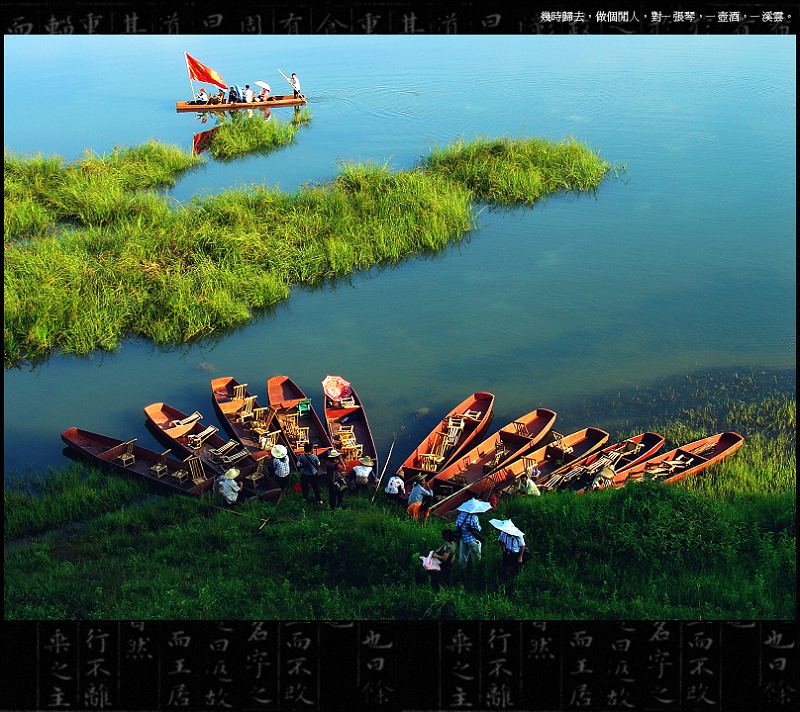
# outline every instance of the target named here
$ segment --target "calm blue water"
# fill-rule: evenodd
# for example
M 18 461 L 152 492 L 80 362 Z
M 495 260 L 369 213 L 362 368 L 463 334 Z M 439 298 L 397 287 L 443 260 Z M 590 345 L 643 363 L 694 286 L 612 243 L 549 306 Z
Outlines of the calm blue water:
M 435 144 L 482 135 L 577 137 L 628 170 L 621 178 L 607 180 L 594 195 L 555 195 L 531 209 L 485 210 L 473 235 L 434 257 L 411 260 L 393 269 L 368 271 L 315 291 L 296 290 L 290 299 L 238 331 L 188 347 L 164 350 L 131 339 L 118 352 L 82 358 L 55 356 L 42 365 L 5 371 L 5 472 L 62 464 L 59 431 L 72 424 L 148 443 L 141 407 L 161 399 L 189 412 L 197 406 L 213 423 L 208 379 L 231 374 L 262 395 L 267 376 L 287 372 L 315 398 L 326 373 L 343 373 L 365 399 L 379 450 L 385 452 L 397 432 L 396 463 L 447 409 L 476 389 L 497 394 L 496 427 L 540 404 L 560 411 L 560 423 L 580 427 L 561 406 L 588 394 L 640 386 L 666 376 L 725 366 L 795 367 L 796 90 L 795 37 L 180 37 L 6 37 L 4 45 L 4 145 L 11 150 L 79 157 L 85 147 L 100 152 L 152 138 L 189 148 L 195 132 L 214 125 L 174 111 L 174 102 L 188 95 L 183 49 L 215 68 L 229 82 L 269 81 L 276 93 L 286 87 L 277 70 L 299 73 L 314 117 L 293 146 L 269 156 L 208 164 L 182 178 L 171 193 L 178 201 L 254 182 L 288 189 L 333 177 L 341 160 L 371 160 L 406 169 Z M 55 92 L 63 100 L 42 110 L 42 91 Z M 290 117 L 292 109 L 275 109 L 272 115 Z

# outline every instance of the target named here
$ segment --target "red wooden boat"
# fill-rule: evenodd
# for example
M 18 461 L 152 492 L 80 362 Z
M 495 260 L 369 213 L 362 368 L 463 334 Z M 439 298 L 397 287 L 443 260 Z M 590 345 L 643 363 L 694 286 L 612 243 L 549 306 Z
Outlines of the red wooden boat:
M 463 488 L 435 503 L 430 510 L 440 516 L 446 516 L 467 500 L 473 498 L 488 500 L 493 492 L 500 494 L 510 489 L 523 474 L 528 474 L 537 484 L 556 473 L 568 468 L 570 464 L 602 447 L 608 439 L 609 434 L 597 428 L 590 427 L 565 436 L 559 434 L 551 430 L 552 442 L 536 449 L 509 464 L 486 475 L 470 486 Z M 539 474 L 534 476 L 534 463 L 539 470 Z
M 336 401 L 323 392 L 324 413 L 332 443 L 343 455 L 347 471 L 357 465 L 360 457 L 369 457 L 374 461 L 373 472 L 379 472 L 377 453 L 365 411 L 356 391 L 351 384 L 349 397 Z
M 211 380 L 212 398 L 221 423 L 230 436 L 239 442 L 253 454 L 256 460 L 266 456 L 272 458 L 270 451 L 275 444 L 281 444 L 288 448 L 292 470 L 297 466 L 294 453 L 288 444 L 276 420 L 272 409 L 259 404 L 257 397 L 251 394 L 247 388 L 247 384 L 240 384 L 234 377 L 223 377 Z
M 637 481 L 652 480 L 673 483 L 690 476 L 695 475 L 713 465 L 737 451 L 745 441 L 739 433 L 729 431 L 698 440 L 672 450 L 662 455 L 655 457 L 628 470 L 626 479 L 615 486 Z
M 418 475 L 428 478 L 442 471 L 458 458 L 484 432 L 492 417 L 492 410 L 495 396 L 487 392 L 476 392 L 454 407 L 437 425 L 434 429 L 408 457 L 398 469 L 397 474 L 407 482 Z
M 475 481 L 500 467 L 512 462 L 534 448 L 550 431 L 558 415 L 554 411 L 544 408 L 538 408 L 505 425 L 495 434 L 478 445 L 430 479 L 426 482 L 434 491 L 434 495 L 444 495 Z
M 211 488 L 215 478 L 209 472 L 206 477 L 193 476 L 186 463 L 163 454 L 135 445 L 135 441 L 124 441 L 71 426 L 61 434 L 61 439 L 76 453 L 90 462 L 120 472 L 124 472 L 135 475 L 155 485 L 160 488 L 189 495 L 199 495 Z
M 653 457 L 664 444 L 664 436 L 653 432 L 645 432 L 606 447 L 572 463 L 569 468 L 540 482 L 539 485 L 542 490 L 569 489 L 580 492 L 590 489 L 601 489 L 625 481 L 628 471 L 637 465 Z
M 278 375 L 267 380 L 267 388 L 270 408 L 274 411 L 276 421 L 292 451 L 298 455 L 302 453 L 306 442 L 311 442 L 315 454 L 319 457 L 332 448 L 332 443 L 310 400 L 302 390 L 288 376 Z
M 299 106 L 308 103 L 304 95 L 296 98 L 292 95 L 272 95 L 265 101 L 222 103 L 209 104 L 211 103 L 197 104 L 187 101 L 180 101 L 176 102 L 176 112 L 184 112 L 226 111 L 240 109 L 268 109 L 286 106 Z
M 197 412 L 188 416 L 180 411 L 164 403 L 153 403 L 144 408 L 150 426 L 156 436 L 174 450 L 188 456 L 195 455 L 203 462 L 205 468 L 216 475 L 221 475 L 233 466 L 240 470 L 240 480 L 247 496 L 257 496 L 262 499 L 275 498 L 280 493 L 272 491 L 280 489 L 277 483 L 269 474 L 267 466 L 272 457 L 267 453 L 259 453 L 258 457 L 253 456 L 238 440 L 232 439 L 227 441 L 217 435 L 215 426 L 205 427 Z M 267 458 L 259 467 L 257 459 Z

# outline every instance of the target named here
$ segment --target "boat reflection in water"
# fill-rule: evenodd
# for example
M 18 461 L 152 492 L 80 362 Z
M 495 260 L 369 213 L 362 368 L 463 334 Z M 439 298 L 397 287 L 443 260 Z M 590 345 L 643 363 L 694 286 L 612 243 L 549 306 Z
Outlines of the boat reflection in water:
M 269 121 L 273 118 L 270 108 L 265 106 L 255 105 L 245 111 L 220 111 L 212 112 L 205 110 L 196 112 L 196 120 L 199 119 L 200 124 L 207 124 L 210 117 L 217 122 L 213 127 L 194 134 L 193 138 L 192 151 L 194 155 L 198 155 L 209 149 L 212 135 L 227 121 L 235 123 L 246 118 L 252 118 L 262 115 L 265 121 Z M 305 121 L 301 107 L 295 105 L 291 123 L 298 126 Z

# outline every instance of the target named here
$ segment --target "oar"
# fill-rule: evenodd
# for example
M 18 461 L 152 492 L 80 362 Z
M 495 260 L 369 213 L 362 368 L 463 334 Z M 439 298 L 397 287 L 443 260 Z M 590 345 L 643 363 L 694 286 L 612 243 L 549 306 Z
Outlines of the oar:
M 289 78 L 279 69 L 279 72 L 285 80 L 289 83 L 293 90 L 294 90 L 294 86 Z M 305 98 L 303 94 L 299 94 L 300 99 L 301 98 Z
M 213 508 L 228 512 L 235 515 L 257 520 L 263 522 L 259 527 L 261 530 L 268 520 L 258 517 L 254 517 L 240 512 L 215 505 L 211 505 Z
M 386 457 L 384 467 L 380 475 L 377 480 L 375 491 L 371 499 L 371 503 L 374 502 L 375 496 L 376 496 L 382 480 L 388 466 L 389 462 L 397 437 L 397 435 L 395 434 L 389 451 Z

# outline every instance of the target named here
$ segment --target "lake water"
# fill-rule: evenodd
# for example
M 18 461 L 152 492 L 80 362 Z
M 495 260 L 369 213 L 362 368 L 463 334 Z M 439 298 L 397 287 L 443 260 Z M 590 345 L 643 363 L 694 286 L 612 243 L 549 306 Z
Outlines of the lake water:
M 319 402 L 320 380 L 329 372 L 352 380 L 368 409 L 378 449 L 384 454 L 396 433 L 395 466 L 449 408 L 475 390 L 497 394 L 495 428 L 538 405 L 558 410 L 561 433 L 583 426 L 567 410 L 577 397 L 647 385 L 661 378 L 724 367 L 795 368 L 796 102 L 795 37 L 479 37 L 6 37 L 4 42 L 4 145 L 14 151 L 78 157 L 86 147 L 99 153 L 152 138 L 190 148 L 194 132 L 215 125 L 174 111 L 174 102 L 189 94 L 183 50 L 215 68 L 229 82 L 267 81 L 281 94 L 286 87 L 277 70 L 298 72 L 310 101 L 312 124 L 301 131 L 296 144 L 265 157 L 207 164 L 183 177 L 170 194 L 179 201 L 257 182 L 288 189 L 333 177 L 341 160 L 388 162 L 394 168 L 409 168 L 433 146 L 461 137 L 498 136 L 576 137 L 628 171 L 604 182 L 595 195 L 555 195 L 529 209 L 483 210 L 477 231 L 434 257 L 413 259 L 394 268 L 367 271 L 314 291 L 299 290 L 272 311 L 260 313 L 243 329 L 185 347 L 165 349 L 128 339 L 117 352 L 81 358 L 56 355 L 44 363 L 4 371 L 4 466 L 7 479 L 64 462 L 58 433 L 72 424 L 158 447 L 143 425 L 143 405 L 163 400 L 187 412 L 197 408 L 214 423 L 208 379 L 231 374 L 263 397 L 267 376 L 286 372 Z M 273 116 L 291 117 L 292 109 L 276 109 Z M 41 93 L 59 98 L 43 107 Z

